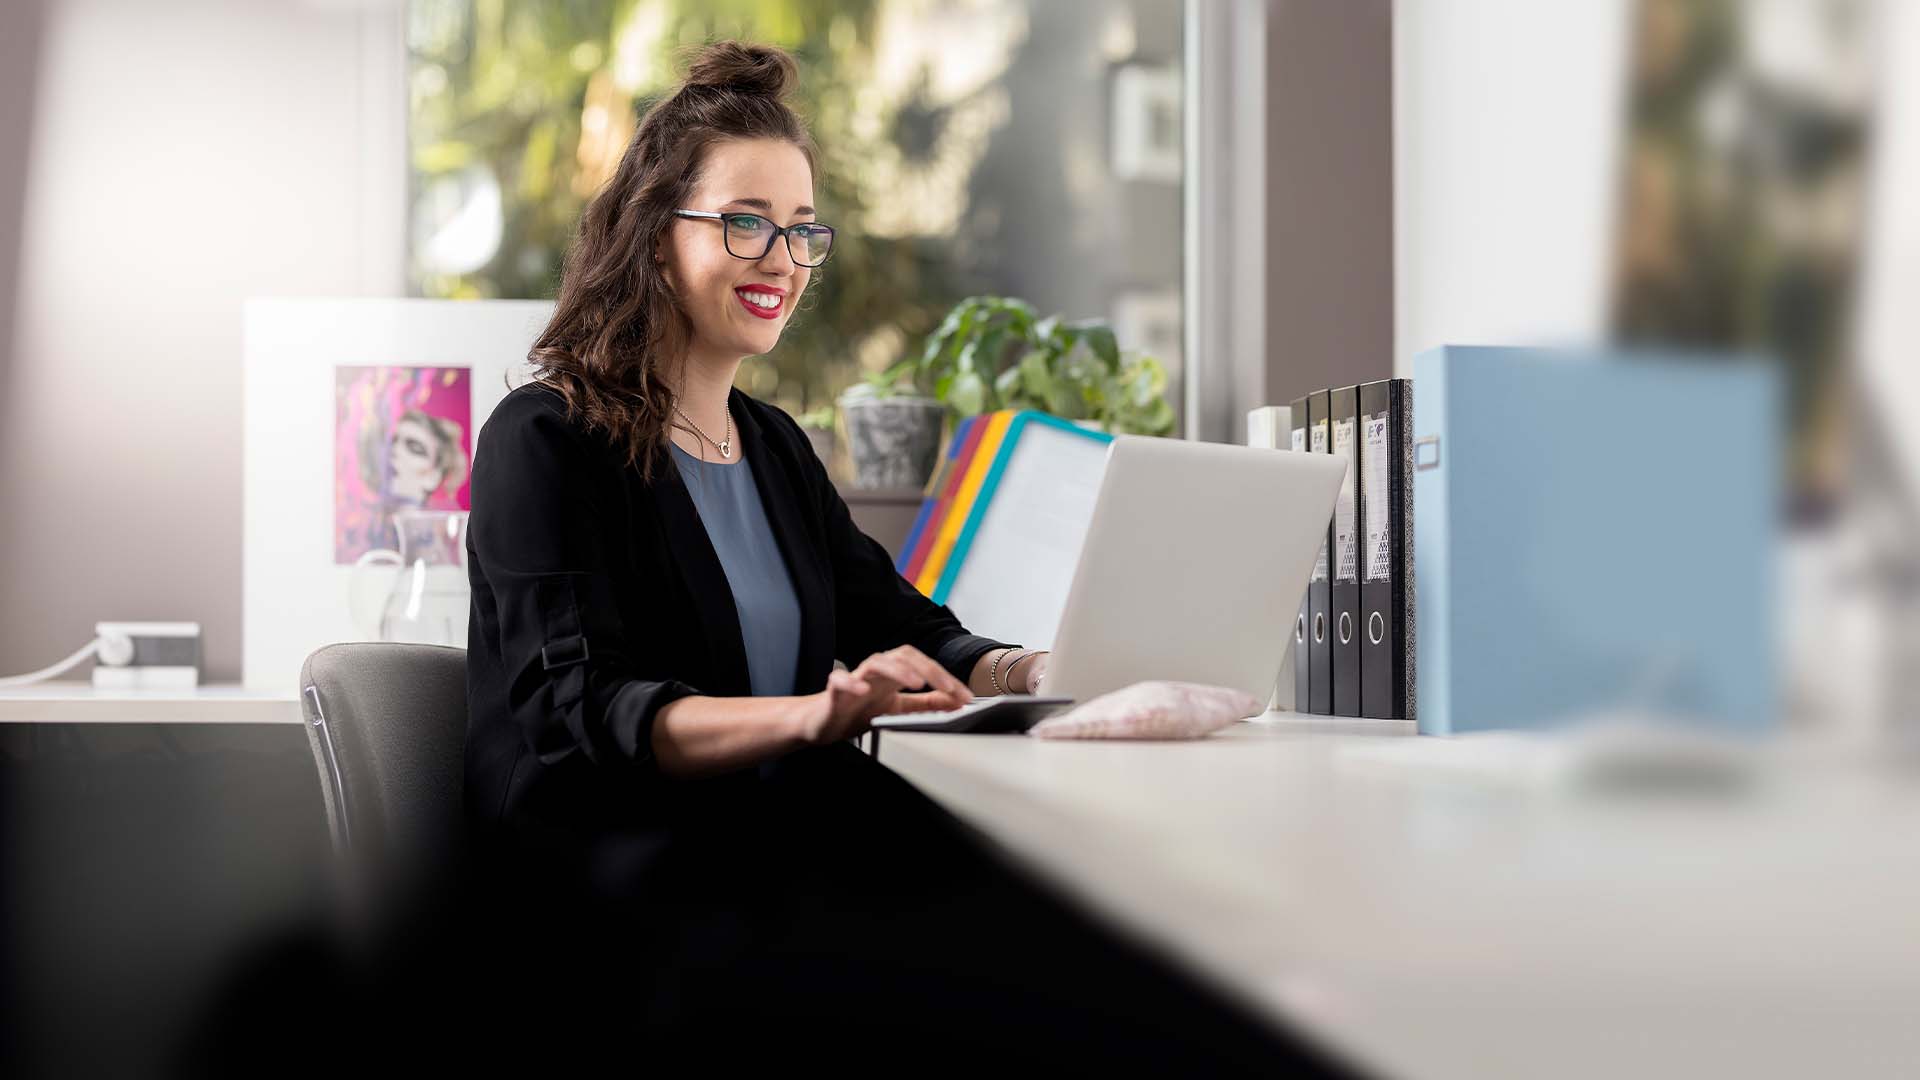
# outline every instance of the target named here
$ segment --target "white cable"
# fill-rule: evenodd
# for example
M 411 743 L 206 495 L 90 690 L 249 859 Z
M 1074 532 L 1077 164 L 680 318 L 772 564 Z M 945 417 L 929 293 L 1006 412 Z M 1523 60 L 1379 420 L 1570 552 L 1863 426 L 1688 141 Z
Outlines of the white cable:
M 97 637 L 81 649 L 62 661 L 43 669 L 23 675 L 0 678 L 0 687 L 23 686 L 52 677 L 76 665 L 94 653 L 101 646 L 101 639 Z

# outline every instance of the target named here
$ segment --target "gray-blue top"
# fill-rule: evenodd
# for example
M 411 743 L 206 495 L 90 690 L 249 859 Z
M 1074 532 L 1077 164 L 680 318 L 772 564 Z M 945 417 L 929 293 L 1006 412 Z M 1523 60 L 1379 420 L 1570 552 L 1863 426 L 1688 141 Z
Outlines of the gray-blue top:
M 673 460 L 679 468 L 732 590 L 748 663 L 752 692 L 757 696 L 792 695 L 800 640 L 801 614 L 791 577 L 768 521 L 747 459 L 732 463 L 703 462 L 672 443 Z

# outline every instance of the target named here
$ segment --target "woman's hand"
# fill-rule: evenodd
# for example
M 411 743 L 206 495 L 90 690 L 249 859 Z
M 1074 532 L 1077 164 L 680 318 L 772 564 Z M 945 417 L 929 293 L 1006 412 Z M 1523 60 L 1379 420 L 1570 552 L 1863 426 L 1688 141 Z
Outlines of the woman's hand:
M 816 702 L 802 724 L 802 740 L 815 745 L 841 741 L 866 731 L 874 715 L 953 709 L 974 699 L 971 691 L 944 668 L 911 645 L 905 645 L 870 656 L 852 671 L 831 671 L 827 689 L 813 696 Z

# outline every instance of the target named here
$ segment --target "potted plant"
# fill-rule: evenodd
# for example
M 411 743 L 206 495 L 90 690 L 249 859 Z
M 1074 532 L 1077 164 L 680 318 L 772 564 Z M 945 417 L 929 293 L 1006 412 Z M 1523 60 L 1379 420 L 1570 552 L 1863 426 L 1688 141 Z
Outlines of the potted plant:
M 901 387 L 882 373 L 850 387 L 838 399 L 846 425 L 849 455 L 853 466 L 853 486 L 862 489 L 923 489 L 934 469 L 939 449 L 946 406 L 936 398 Z
M 1173 429 L 1174 412 L 1165 398 L 1166 369 L 1155 357 L 1121 349 L 1110 325 L 1100 318 L 1068 322 L 1057 316 L 1039 317 L 1030 303 L 1012 297 L 974 296 L 961 301 L 950 310 L 917 355 L 907 357 L 849 389 L 840 399 L 848 424 L 850 450 L 859 487 L 923 487 L 934 470 L 945 412 L 962 417 L 999 409 L 1033 409 L 1112 433 L 1164 435 Z
M 1165 398 L 1166 372 L 1157 358 L 1120 348 L 1110 324 L 1100 319 L 1066 322 L 1056 315 L 1040 318 L 1030 304 L 1013 297 L 975 296 L 958 303 L 929 338 L 920 354 L 903 360 L 875 378 L 891 386 L 903 380 L 925 387 L 959 417 L 999 409 L 1034 409 L 1113 433 L 1163 435 L 1173 430 L 1174 412 Z

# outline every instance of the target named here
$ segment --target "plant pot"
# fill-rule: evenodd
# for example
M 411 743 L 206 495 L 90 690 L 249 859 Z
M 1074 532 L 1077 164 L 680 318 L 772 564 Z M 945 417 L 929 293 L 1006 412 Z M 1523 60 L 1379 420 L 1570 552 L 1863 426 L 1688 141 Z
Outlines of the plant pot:
M 853 487 L 864 489 L 924 489 L 936 466 L 946 406 L 936 399 L 916 396 L 842 397 L 839 403 L 846 426 L 849 455 L 854 469 Z

